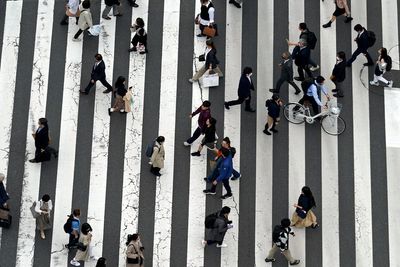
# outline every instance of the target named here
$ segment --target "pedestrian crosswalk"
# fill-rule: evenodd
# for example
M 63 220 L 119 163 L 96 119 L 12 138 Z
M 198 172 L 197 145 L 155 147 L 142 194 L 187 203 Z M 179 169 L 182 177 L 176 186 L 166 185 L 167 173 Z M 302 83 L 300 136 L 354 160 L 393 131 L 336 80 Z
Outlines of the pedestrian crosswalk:
M 372 16 L 371 9 L 377 6 L 376 0 L 352 0 L 352 25 L 344 24 L 339 20 L 328 29 L 321 28 L 334 11 L 334 4 L 317 0 L 246 1 L 240 10 L 225 1 L 214 1 L 219 34 L 214 40 L 223 73 L 219 87 L 207 88 L 186 82 L 203 63 L 195 59 L 205 51 L 205 37 L 196 37 L 199 28 L 192 21 L 201 8 L 200 1 L 164 0 L 138 0 L 139 7 L 132 9 L 122 0 L 123 16 L 105 20 L 100 17 L 105 5 L 102 1 L 92 1 L 91 10 L 94 24 L 100 24 L 102 30 L 99 37 L 85 35 L 80 43 L 71 40 L 78 29 L 73 17 L 67 26 L 60 25 L 64 3 L 59 0 L 29 1 L 6 1 L 5 15 L 0 21 L 4 28 L 1 45 L 0 74 L 0 134 L 0 172 L 5 173 L 13 220 L 11 229 L 0 229 L 0 266 L 68 266 L 74 254 L 64 248 L 69 239 L 62 229 L 67 217 L 73 208 L 81 208 L 82 219 L 93 227 L 92 253 L 96 257 L 105 256 L 110 266 L 125 266 L 126 236 L 139 231 L 145 250 L 145 262 L 147 266 L 233 267 L 269 265 L 264 260 L 271 245 L 272 229 L 284 217 L 291 217 L 302 186 L 309 185 L 314 193 L 317 204 L 315 210 L 320 226 L 317 230 L 295 229 L 296 236 L 290 239 L 290 248 L 294 257 L 301 260 L 300 266 L 400 266 L 398 225 L 400 216 L 397 177 L 400 154 L 398 136 L 400 121 L 396 116 L 400 97 L 396 79 L 394 88 L 364 88 L 373 73 L 373 68 L 361 70 L 365 59 L 360 56 L 347 71 L 345 97 L 332 100 L 343 104 L 342 114 L 347 124 L 346 132 L 337 137 L 325 134 L 318 125 L 293 125 L 282 119 L 277 127 L 279 132 L 270 137 L 262 133 L 266 121 L 265 102 L 279 75 L 280 54 L 288 49 L 285 39 L 298 40 L 298 23 L 305 21 L 318 38 L 318 44 L 311 57 L 322 67 L 315 74 L 324 75 L 328 89 L 334 86 L 328 79 L 334 65 L 337 51 L 344 50 L 348 58 L 355 47 L 353 26 L 358 23 L 377 33 L 377 42 L 370 50 L 372 57 L 380 46 L 387 47 L 394 62 L 391 76 L 398 77 L 399 44 L 398 2 L 388 0 L 378 1 L 377 16 Z M 206 186 L 203 179 L 209 172 L 212 153 L 204 147 L 199 158 L 190 156 L 198 148 L 200 138 L 189 148 L 181 145 L 197 127 L 197 117 L 190 119 L 188 115 L 206 100 L 211 100 L 211 115 L 217 119 L 217 133 L 220 139 L 228 135 L 237 152 L 233 165 L 242 175 L 241 179 L 231 182 L 233 197 L 222 201 L 219 197 L 226 192 L 219 187 L 215 196 L 205 196 L 202 191 Z M 106 67 L 107 81 L 111 84 L 120 76 L 127 77 L 127 87 L 132 86 L 133 102 L 131 114 L 107 113 L 114 102 L 112 94 L 105 94 L 99 82 L 87 96 L 78 92 L 87 85 L 96 52 L 102 54 Z M 202 247 L 200 242 L 204 237 L 204 217 L 224 206 L 229 206 L 234 227 L 224 237 L 228 248 Z M 40 164 L 29 163 L 35 150 L 32 134 L 40 117 L 48 117 L 53 146 L 59 150 L 59 158 Z M 256 107 L 256 113 L 245 112 L 239 105 L 224 110 L 223 101 L 237 98 L 237 85 L 244 66 L 253 67 L 255 90 L 252 94 L 252 107 Z M 45 193 L 50 194 L 54 207 L 51 216 L 54 228 L 47 232 L 45 240 L 40 239 L 29 207 Z M 148 160 L 143 152 L 149 142 L 160 135 L 165 137 L 166 159 L 161 178 L 157 178 L 150 174 Z M 150 52 L 145 55 L 127 52 L 133 35 L 129 28 L 139 16 L 145 20 Z M 286 85 L 281 90 L 281 96 L 286 103 L 300 100 Z M 284 258 L 277 254 L 274 266 L 288 266 Z M 319 11 L 310 17 L 310 5 Z M 84 266 L 95 266 L 95 261 L 87 261 Z

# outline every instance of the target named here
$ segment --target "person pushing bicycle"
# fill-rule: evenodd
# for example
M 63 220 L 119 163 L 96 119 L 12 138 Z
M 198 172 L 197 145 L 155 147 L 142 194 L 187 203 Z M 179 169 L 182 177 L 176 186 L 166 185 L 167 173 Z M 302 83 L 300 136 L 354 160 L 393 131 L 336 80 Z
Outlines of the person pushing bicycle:
M 307 101 L 311 103 L 314 114 L 318 114 L 319 112 L 319 106 L 323 107 L 323 105 L 319 97 L 318 91 L 323 93 L 327 97 L 328 101 L 330 100 L 330 96 L 328 95 L 326 87 L 324 85 L 325 78 L 321 76 L 319 76 L 314 80 L 313 78 L 309 80 L 303 81 L 301 85 L 304 92 L 304 95 L 300 100 L 299 102 L 302 106 L 306 100 Z

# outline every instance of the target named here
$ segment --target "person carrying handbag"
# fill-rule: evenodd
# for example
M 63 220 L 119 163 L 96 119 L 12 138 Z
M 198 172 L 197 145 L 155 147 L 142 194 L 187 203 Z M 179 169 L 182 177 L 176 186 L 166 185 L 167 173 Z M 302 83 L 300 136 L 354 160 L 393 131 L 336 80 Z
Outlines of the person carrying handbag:
M 311 191 L 308 186 L 304 186 L 301 191 L 303 191 L 299 197 L 298 202 L 294 206 L 296 209 L 292 216 L 291 225 L 295 227 L 310 227 L 310 226 L 314 229 L 318 227 L 317 219 L 315 215 L 311 209 L 316 206 L 315 200 Z
M 36 201 L 32 204 L 31 211 L 33 216 L 36 220 L 36 228 L 40 231 L 40 235 L 41 239 L 45 240 L 45 235 L 44 230 L 47 230 L 52 228 L 50 217 L 50 213 L 51 213 L 53 207 L 52 202 L 49 195 L 47 194 L 46 194 L 42 196 L 41 200 L 37 201 Z
M 195 74 L 190 80 L 189 78 L 189 82 L 192 83 L 199 80 L 207 71 L 212 71 L 218 74 L 219 77 L 223 77 L 223 74 L 221 70 L 218 65 L 219 65 L 219 61 L 216 56 L 217 51 L 212 40 L 207 40 L 206 43 L 207 46 L 204 55 L 205 63 Z M 201 58 L 200 56 L 199 59 Z
M 143 252 L 144 248 L 142 245 L 139 234 L 133 234 L 128 236 L 126 244 L 127 245 L 126 258 L 127 256 L 126 263 L 126 267 L 144 267 L 144 257 Z
M 90 258 L 88 257 L 95 258 L 89 254 L 91 254 L 91 250 L 90 245 L 92 238 L 92 230 L 91 226 L 87 223 L 83 223 L 81 229 L 81 235 L 79 236 L 79 240 L 77 246 L 77 251 L 75 257 L 69 263 L 74 266 L 78 266 L 82 265 L 78 262 L 80 261 L 86 261 Z

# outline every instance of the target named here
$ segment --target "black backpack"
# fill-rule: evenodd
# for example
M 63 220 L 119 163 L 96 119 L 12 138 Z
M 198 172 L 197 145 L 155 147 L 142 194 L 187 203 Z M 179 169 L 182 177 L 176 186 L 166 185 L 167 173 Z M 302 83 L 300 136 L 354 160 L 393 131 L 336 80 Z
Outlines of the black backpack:
M 148 158 L 151 158 L 153 153 L 153 151 L 155 144 L 156 141 L 155 140 L 153 141 L 147 145 L 146 149 L 145 154 Z
M 316 35 L 312 32 L 309 31 L 307 34 L 307 48 L 308 46 L 311 50 L 315 49 L 317 41 L 317 39 Z
M 276 225 L 274 228 L 273 232 L 272 237 L 274 243 L 279 242 L 279 238 L 281 234 L 282 230 L 282 229 L 281 225 Z
M 236 150 L 235 147 L 230 147 L 230 150 L 232 158 L 234 158 L 235 154 L 236 154 Z
M 368 45 L 368 47 L 372 47 L 375 43 L 376 42 L 376 38 L 375 33 L 371 31 L 367 31 Z
M 392 68 L 392 60 L 390 56 L 387 56 L 386 60 L 385 58 L 386 65 L 387 63 L 386 67 L 386 71 L 390 71 Z
M 76 220 L 75 221 L 77 220 L 73 219 L 73 215 L 71 215 L 73 214 L 69 215 L 67 220 L 63 227 L 65 232 L 66 233 L 70 234 L 72 231 L 72 221 Z
M 270 105 L 273 101 L 272 99 L 267 99 L 265 103 L 265 105 L 268 109 Z
M 214 226 L 215 222 L 218 217 L 218 213 L 220 212 L 215 212 L 217 213 L 213 213 L 206 216 L 205 221 L 205 228 L 210 229 L 214 228 Z
M 314 82 L 315 81 L 314 78 L 309 78 L 305 79 L 305 80 L 301 82 L 301 87 L 303 91 L 304 95 L 305 93 L 306 95 L 309 88 Z

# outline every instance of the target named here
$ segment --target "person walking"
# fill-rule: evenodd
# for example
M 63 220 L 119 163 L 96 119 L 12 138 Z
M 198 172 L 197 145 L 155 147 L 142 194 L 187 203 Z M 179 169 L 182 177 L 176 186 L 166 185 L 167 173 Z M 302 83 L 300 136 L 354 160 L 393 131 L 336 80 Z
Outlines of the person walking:
M 282 57 L 282 61 L 279 65 L 280 69 L 281 67 L 281 72 L 280 77 L 276 83 L 276 85 L 274 89 L 270 89 L 269 91 L 273 93 L 279 94 L 281 85 L 285 82 L 287 82 L 295 89 L 295 93 L 296 95 L 300 93 L 301 91 L 298 86 L 294 83 L 293 78 L 293 61 L 289 52 L 283 52 Z
M 107 20 L 111 20 L 111 19 L 108 15 L 111 10 L 112 8 L 113 10 L 113 16 L 119 17 L 117 16 L 122 16 L 120 9 L 121 4 L 119 0 L 105 0 L 105 7 L 102 13 L 102 18 Z
M 80 216 L 81 214 L 80 209 L 74 209 L 72 213 L 68 218 L 66 223 L 64 224 L 64 228 L 65 232 L 69 234 L 69 241 L 67 245 L 64 246 L 69 249 L 76 248 L 79 239 L 80 233 Z
M 210 189 L 206 189 L 202 192 L 206 194 L 215 195 L 216 193 L 216 187 L 219 182 L 222 182 L 224 187 L 227 192 L 222 197 L 221 195 L 221 199 L 226 199 L 232 197 L 232 193 L 231 188 L 229 184 L 229 180 L 232 175 L 233 166 L 231 154 L 229 150 L 225 148 L 221 148 L 222 156 L 223 160 L 221 161 L 217 167 L 218 169 L 218 175 L 214 181 L 213 180 L 212 185 Z
M 39 126 L 37 130 L 32 135 L 35 141 L 35 156 L 34 158 L 29 160 L 29 162 L 33 163 L 37 163 L 45 161 L 49 161 L 52 154 L 56 159 L 58 156 L 58 151 L 50 146 L 49 147 L 50 141 L 50 136 L 49 132 L 48 122 L 46 118 L 40 118 L 38 122 Z
M 0 173 L 0 208 L 7 209 L 8 207 L 7 200 L 8 202 L 9 197 L 8 193 L 7 193 L 3 182 L 5 179 L 5 175 L 2 173 Z
M 106 267 L 106 259 L 104 257 L 100 257 L 97 261 L 97 262 L 95 267 Z
M 75 17 L 76 19 L 76 24 L 78 24 L 79 17 L 80 13 L 79 4 L 79 0 L 69 0 L 65 7 L 66 11 L 60 23 L 62 25 L 68 25 L 69 21 L 69 17 Z
M 229 0 L 229 3 L 234 5 L 235 7 L 240 8 L 241 8 L 241 3 L 242 1 L 239 2 L 238 0 Z
M 70 264 L 75 266 L 79 266 L 81 265 L 79 261 L 84 261 L 84 262 L 88 260 L 91 252 L 91 250 L 90 246 L 92 238 L 92 231 L 93 231 L 91 227 L 88 223 L 83 223 L 81 229 L 81 234 L 79 237 L 78 249 L 75 256 L 70 262 Z
M 147 44 L 147 33 L 144 28 L 145 24 L 143 19 L 141 18 L 137 18 L 134 25 L 131 26 L 131 31 L 135 33 L 135 34 L 131 41 L 132 46 L 133 47 L 129 49 L 129 52 L 134 52 L 138 51 L 138 45 L 139 47 L 139 53 L 142 54 L 148 53 Z
M 223 208 L 214 215 L 213 216 L 212 215 L 214 222 L 210 222 L 212 223 L 212 227 L 210 228 L 206 228 L 206 233 L 205 240 L 202 240 L 202 246 L 205 247 L 206 245 L 210 245 L 216 243 L 217 243 L 216 247 L 219 248 L 224 248 L 228 246 L 224 241 L 223 243 L 226 232 L 233 227 L 232 221 L 229 220 L 229 215 L 231 210 L 229 207 L 225 206 Z
M 190 138 L 187 139 L 184 143 L 185 146 L 190 146 L 200 135 L 204 134 L 207 126 L 206 121 L 211 118 L 211 113 L 210 108 L 211 104 L 208 100 L 204 100 L 206 101 L 203 101 L 202 105 L 190 114 L 189 117 L 190 119 L 199 114 L 198 119 L 198 126 Z
M 310 227 L 310 226 L 314 229 L 318 227 L 317 219 L 315 215 L 311 209 L 316 206 L 315 200 L 311 191 L 308 186 L 304 186 L 301 190 L 301 194 L 298 199 L 298 202 L 293 205 L 296 209 L 292 216 L 291 225 L 295 227 Z
M 362 64 L 365 66 L 370 66 L 374 65 L 374 64 L 370 55 L 368 52 L 369 44 L 369 39 L 367 30 L 361 25 L 357 23 L 354 27 L 354 30 L 358 33 L 356 38 L 354 40 L 357 44 L 357 48 L 353 53 L 351 57 L 347 62 L 346 64 L 349 68 L 350 67 L 353 61 L 362 53 L 367 59 L 367 63 Z
M 149 164 L 151 164 L 151 173 L 158 177 L 161 176 L 160 171 L 163 167 L 164 169 L 165 153 L 164 147 L 163 145 L 165 141 L 165 137 L 163 136 L 159 136 L 155 141 L 153 149 L 153 151 Z
M 302 38 L 298 43 L 298 45 L 293 49 L 292 54 L 296 64 L 299 76 L 293 78 L 298 81 L 303 81 L 305 80 L 304 71 L 306 72 L 309 78 L 313 77 L 312 73 L 309 67 L 310 59 L 310 50 L 306 45 L 306 41 Z
M 280 249 L 282 254 L 283 254 L 291 266 L 292 265 L 297 265 L 301 262 L 300 261 L 293 258 L 289 249 L 289 235 L 295 236 L 294 232 L 292 232 L 290 226 L 291 222 L 289 218 L 285 218 L 281 220 L 281 224 L 274 227 L 272 239 L 273 239 L 273 245 L 269 252 L 267 257 L 264 262 L 274 262 L 276 261 L 274 257 L 275 254 L 278 249 Z
M 207 148 L 212 150 L 215 148 L 215 144 L 217 139 L 216 130 L 216 119 L 212 118 L 207 119 L 206 122 L 206 126 L 204 132 L 204 136 L 196 152 L 191 153 L 192 156 L 200 156 L 200 152 L 201 152 L 204 146 L 205 146 L 209 147 Z
M 128 236 L 126 244 L 127 245 L 126 256 L 126 267 L 143 267 L 144 265 L 144 253 L 143 255 L 144 248 L 141 242 L 139 234 L 133 234 Z
M 50 217 L 50 213 L 51 213 L 53 206 L 49 194 L 44 194 L 41 199 L 35 202 L 35 212 L 37 213 L 36 222 L 36 229 L 39 230 L 41 239 L 45 240 L 45 235 L 44 231 L 52 228 Z
M 334 1 L 336 8 L 329 22 L 323 25 L 323 28 L 327 28 L 332 26 L 331 25 L 336 19 L 338 17 L 345 14 L 346 18 L 344 22 L 347 23 L 351 22 L 353 19 L 351 16 L 349 6 L 348 8 L 347 0 L 334 0 Z
M 102 92 L 105 93 L 109 93 L 113 91 L 113 89 L 111 85 L 107 82 L 106 78 L 105 69 L 106 68 L 101 54 L 97 53 L 96 55 L 95 53 L 95 62 L 92 68 L 91 77 L 91 79 L 85 89 L 80 91 L 83 95 L 84 94 L 88 95 L 91 88 L 98 81 L 100 81 L 107 89 Z
M 224 103 L 225 108 L 228 110 L 230 109 L 230 106 L 242 104 L 244 101 L 245 103 L 245 111 L 251 112 L 255 112 L 255 109 L 250 108 L 251 98 L 251 91 L 249 90 L 255 90 L 255 88 L 251 78 L 252 74 L 252 68 L 250 67 L 245 67 L 243 70 L 239 83 L 238 90 L 238 99 L 236 100 L 225 102 Z
M 189 82 L 192 83 L 199 80 L 205 73 L 207 71 L 211 72 L 212 71 L 218 74 L 219 77 L 223 77 L 223 74 L 221 70 L 218 65 L 219 61 L 216 56 L 217 51 L 212 40 L 211 39 L 206 41 L 206 49 L 204 55 L 205 59 L 205 63 L 195 74 L 190 80 L 189 78 Z
M 309 85 L 306 87 L 308 88 L 302 99 L 300 99 L 299 103 L 303 105 L 305 101 L 309 101 L 311 104 L 313 109 L 314 115 L 318 114 L 319 112 L 319 106 L 323 106 L 318 94 L 321 94 L 321 92 L 326 96 L 329 101 L 331 99 L 330 98 L 324 85 L 325 78 L 321 76 L 318 76 L 315 81 L 314 81 Z
M 126 94 L 127 94 L 127 90 L 125 86 L 126 81 L 125 77 L 121 76 L 120 75 L 117 79 L 116 83 L 115 81 L 116 94 L 114 104 L 112 108 L 108 108 L 108 112 L 110 116 L 111 114 L 111 113 L 116 111 L 122 113 L 126 113 L 125 108 L 125 102 L 123 99 Z
M 214 25 L 214 21 L 215 9 L 213 3 L 209 0 L 200 0 L 202 5 L 201 6 L 201 11 L 198 17 L 199 24 L 200 34 L 197 35 L 197 37 L 204 37 L 203 31 L 205 27 L 213 27 Z
M 80 13 L 78 21 L 79 30 L 77 32 L 74 36 L 72 40 L 75 41 L 81 41 L 81 39 L 79 37 L 83 32 L 93 26 L 92 16 L 90 10 L 90 1 L 88 0 L 86 0 L 82 2 L 79 7 Z
M 393 81 L 389 81 L 383 77 L 383 74 L 388 71 L 390 71 L 392 66 L 391 67 L 392 62 L 391 58 L 388 56 L 386 48 L 383 47 L 378 50 L 378 55 L 379 53 L 378 59 L 376 63 L 374 74 L 374 78 L 370 83 L 370 84 L 375 86 L 379 86 L 379 81 L 383 82 L 386 86 L 391 88 L 393 85 Z
M 336 63 L 332 72 L 332 74 L 330 78 L 331 80 L 335 85 L 335 89 L 332 89 L 332 92 L 334 92 L 333 96 L 336 97 L 342 97 L 344 96 L 342 88 L 343 81 L 345 80 L 346 74 L 346 57 L 344 52 L 342 51 L 341 51 L 337 53 L 336 59 Z
M 265 129 L 262 131 L 267 135 L 271 135 L 270 131 L 274 133 L 275 133 L 279 132 L 275 129 L 275 127 L 278 123 L 280 119 L 279 117 L 280 113 L 281 106 L 284 104 L 277 94 L 273 94 L 272 98 L 266 101 L 266 106 L 268 110 L 267 122 L 265 125 Z

